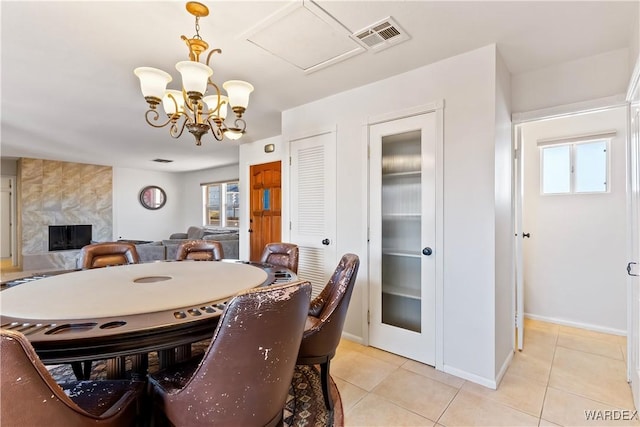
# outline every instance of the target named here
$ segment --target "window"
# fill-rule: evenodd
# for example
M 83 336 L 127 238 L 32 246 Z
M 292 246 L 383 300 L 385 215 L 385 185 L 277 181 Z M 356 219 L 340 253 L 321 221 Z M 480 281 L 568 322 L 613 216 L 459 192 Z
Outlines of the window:
M 593 140 L 569 144 L 541 146 L 541 194 L 603 193 L 608 191 L 608 150 L 609 140 Z
M 202 184 L 203 202 L 203 222 L 205 226 L 230 227 L 235 228 L 239 227 L 239 196 L 238 181 L 230 182 Z

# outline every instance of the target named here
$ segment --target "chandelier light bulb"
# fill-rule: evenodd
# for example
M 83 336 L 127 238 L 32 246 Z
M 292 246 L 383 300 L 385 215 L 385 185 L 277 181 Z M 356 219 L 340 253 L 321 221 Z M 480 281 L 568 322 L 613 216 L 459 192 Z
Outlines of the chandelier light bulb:
M 244 132 L 233 130 L 227 130 L 225 133 L 225 137 L 231 140 L 236 140 L 242 137 L 244 133 Z
M 176 64 L 176 69 L 181 73 L 183 87 L 186 92 L 196 92 L 202 95 L 206 92 L 207 84 L 209 77 L 213 74 L 213 70 L 208 66 L 198 62 L 192 61 L 181 61 Z
M 140 79 L 141 90 L 145 98 L 150 97 L 161 99 L 164 97 L 167 84 L 172 81 L 171 75 L 161 70 L 150 67 L 139 67 L 134 70 L 134 74 Z
M 241 107 L 244 111 L 248 106 L 250 93 L 255 89 L 250 83 L 244 81 L 238 80 L 231 80 L 223 83 L 223 87 L 226 91 L 228 95 L 230 104 L 232 108 Z

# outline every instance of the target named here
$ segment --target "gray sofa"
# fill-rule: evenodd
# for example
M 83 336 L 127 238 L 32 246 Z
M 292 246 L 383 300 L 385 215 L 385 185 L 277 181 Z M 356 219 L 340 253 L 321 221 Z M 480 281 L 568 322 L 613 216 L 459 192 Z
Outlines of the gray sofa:
M 212 240 L 219 241 L 222 245 L 225 259 L 239 259 L 239 235 L 237 230 L 221 229 L 217 229 L 193 226 L 188 229 L 187 233 L 175 233 L 171 235 L 169 239 L 147 243 L 136 244 L 136 248 L 141 262 L 151 262 L 161 260 L 175 260 L 178 246 L 181 243 L 186 240 Z

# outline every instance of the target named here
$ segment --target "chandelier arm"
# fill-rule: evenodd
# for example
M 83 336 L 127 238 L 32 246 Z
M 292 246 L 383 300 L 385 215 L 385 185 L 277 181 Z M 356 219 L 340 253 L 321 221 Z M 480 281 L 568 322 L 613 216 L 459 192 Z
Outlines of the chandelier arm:
M 207 117 L 207 122 L 215 139 L 218 141 L 222 141 L 224 137 L 224 133 L 226 129 L 226 125 L 223 130 L 223 128 L 222 127 L 212 123 L 211 122 Z M 224 124 L 224 122 L 221 123 Z
M 215 88 L 217 96 L 217 107 L 214 109 L 209 111 L 208 115 L 207 116 L 207 120 L 214 115 L 214 113 L 218 112 L 221 106 L 221 93 L 219 87 L 212 81 L 210 77 L 208 79 L 208 85 L 209 85 Z
M 222 52 L 222 50 L 220 49 L 212 49 L 207 56 L 206 63 L 207 66 L 209 66 L 210 60 L 212 56 L 214 53 L 218 53 L 221 54 Z
M 191 105 L 191 102 L 187 96 L 186 92 L 183 87 L 182 92 L 184 101 L 184 105 L 188 108 L 187 109 L 193 113 L 194 113 L 194 109 Z M 188 116 L 185 110 L 185 116 L 186 114 L 188 118 Z
M 182 123 L 182 125 L 180 129 L 178 134 L 178 127 L 175 121 L 174 122 L 170 128 L 170 136 L 177 139 L 181 136 L 183 132 L 188 121 L 187 118 L 188 116 L 185 115 L 185 119 Z
M 246 128 L 246 122 L 241 118 L 236 118 L 234 121 L 235 130 L 239 130 L 239 131 L 244 133 Z M 241 126 L 239 124 L 240 122 Z
M 148 124 L 156 128 L 160 128 L 164 127 L 176 119 L 175 115 L 171 116 L 167 121 L 161 124 L 154 124 L 153 122 L 157 122 L 159 118 L 159 114 L 157 110 L 155 109 L 149 109 L 145 114 L 145 118 Z M 152 119 L 153 123 L 150 119 L 151 112 L 154 116 Z
M 167 95 L 169 99 L 170 99 L 173 101 L 175 109 L 175 112 L 179 114 L 180 113 L 177 101 L 173 95 L 174 94 L 168 93 Z

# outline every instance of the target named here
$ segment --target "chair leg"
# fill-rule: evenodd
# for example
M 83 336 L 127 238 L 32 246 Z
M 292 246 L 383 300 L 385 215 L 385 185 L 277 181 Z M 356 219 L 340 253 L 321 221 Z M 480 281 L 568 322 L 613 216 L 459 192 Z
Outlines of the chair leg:
M 89 380 L 91 375 L 92 363 L 91 361 L 85 361 L 83 362 L 78 361 L 74 362 L 70 362 L 75 376 L 78 381 Z
M 330 394 L 329 386 L 330 382 L 329 378 L 330 360 L 326 360 L 328 361 L 320 364 L 321 370 L 321 382 L 324 400 L 326 408 L 330 411 L 334 410 L 333 409 L 333 401 Z

